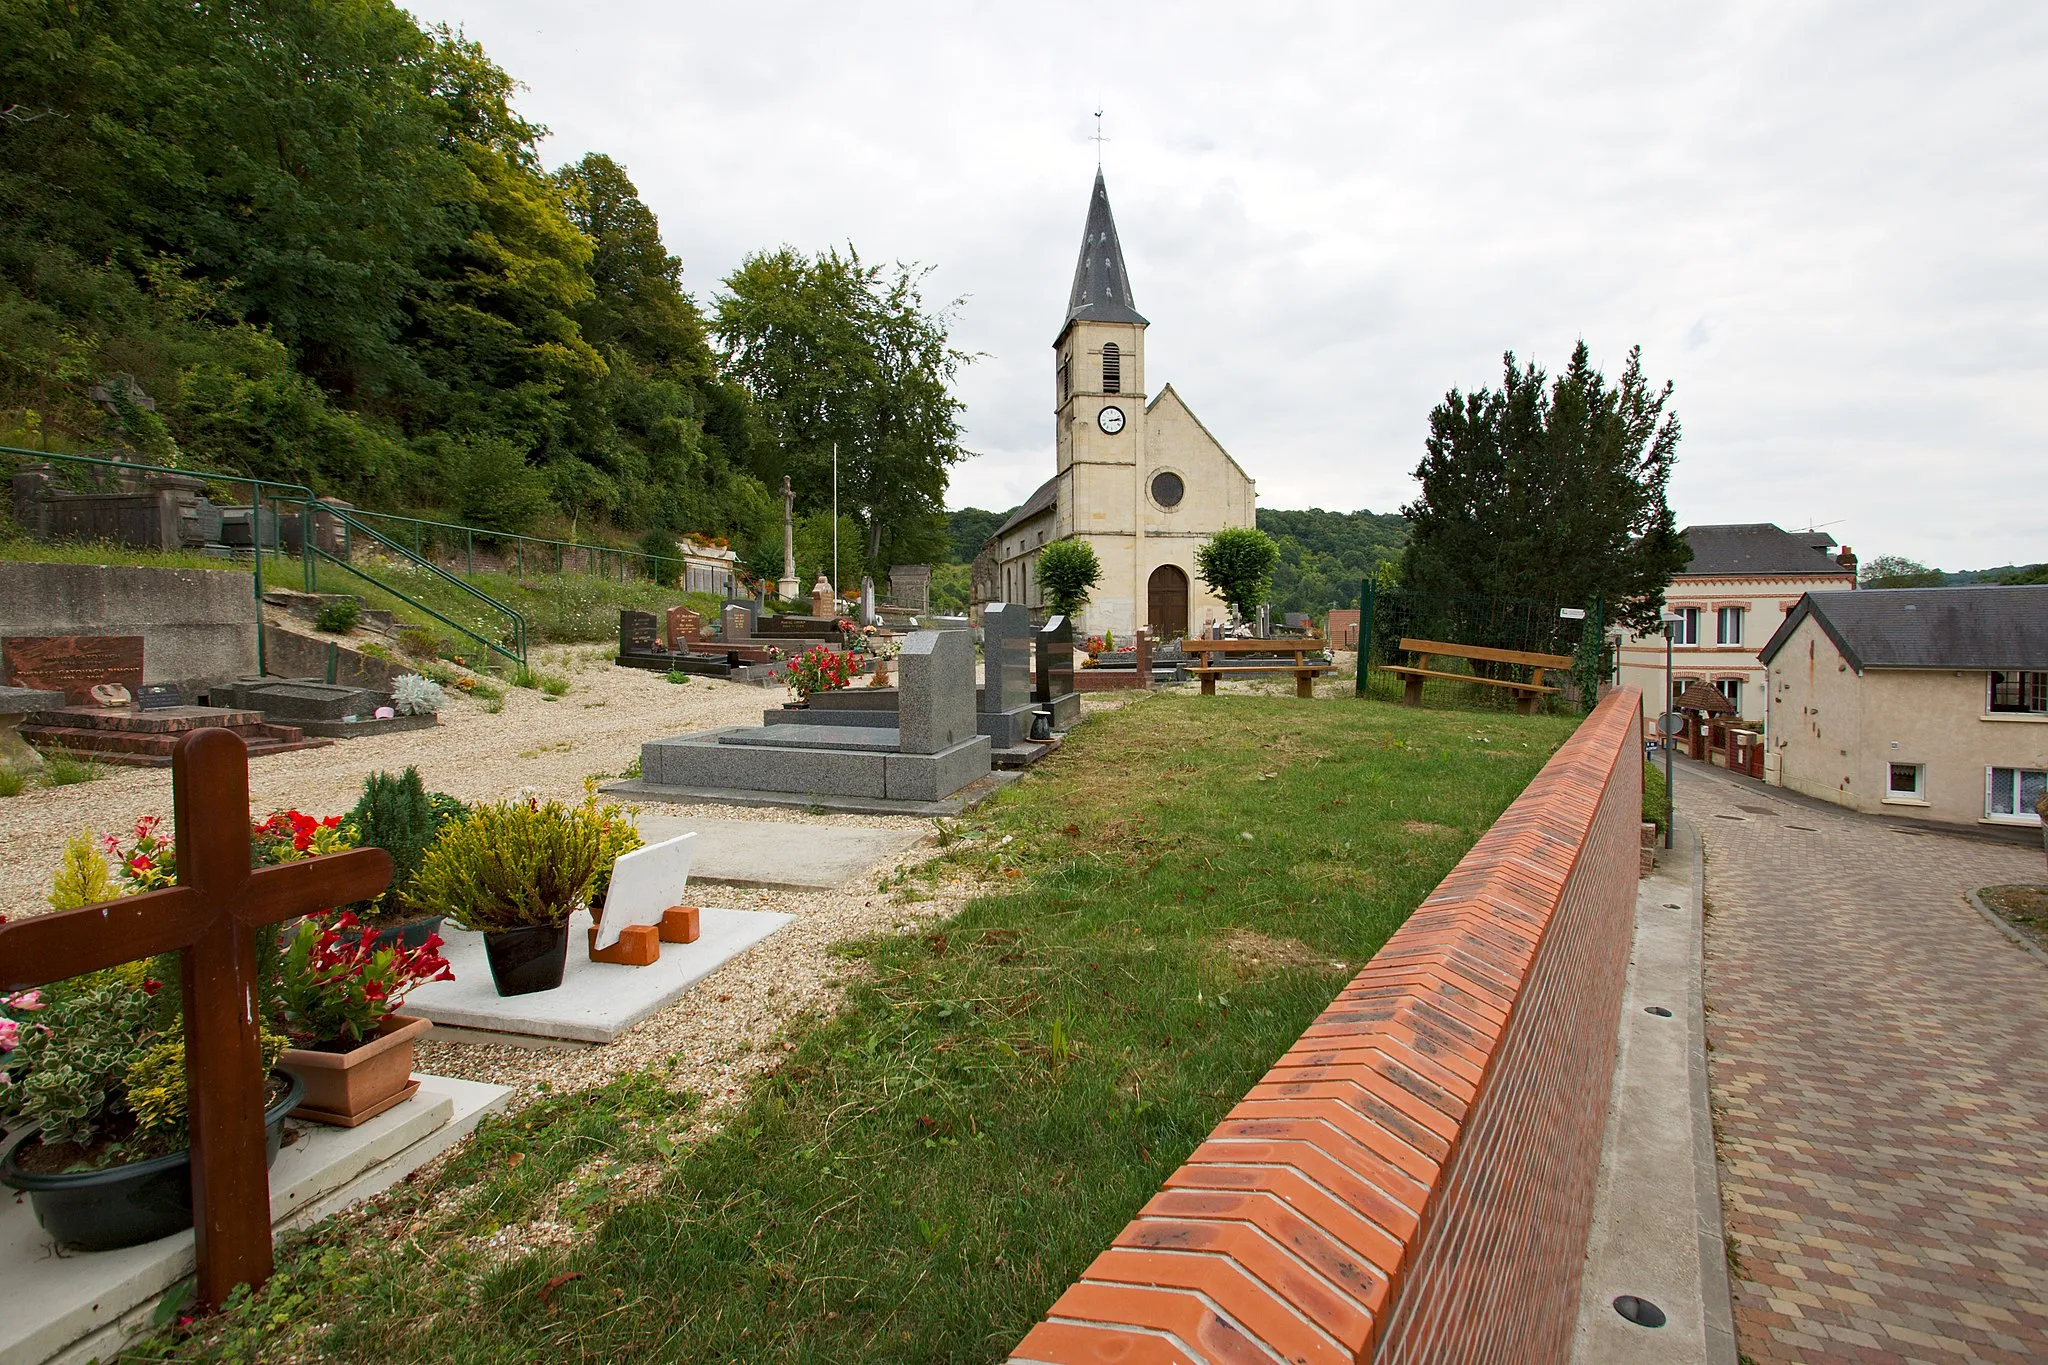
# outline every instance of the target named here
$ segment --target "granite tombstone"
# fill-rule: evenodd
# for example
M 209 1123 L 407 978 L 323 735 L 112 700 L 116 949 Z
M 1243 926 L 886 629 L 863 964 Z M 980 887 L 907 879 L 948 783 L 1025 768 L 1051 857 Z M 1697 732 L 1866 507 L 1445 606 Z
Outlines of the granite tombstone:
M 144 640 L 141 636 L 64 636 L 10 636 L 0 641 L 0 652 L 5 652 L 5 686 L 64 692 L 69 705 L 85 705 L 90 703 L 93 686 L 112 682 L 132 691 L 142 685 Z

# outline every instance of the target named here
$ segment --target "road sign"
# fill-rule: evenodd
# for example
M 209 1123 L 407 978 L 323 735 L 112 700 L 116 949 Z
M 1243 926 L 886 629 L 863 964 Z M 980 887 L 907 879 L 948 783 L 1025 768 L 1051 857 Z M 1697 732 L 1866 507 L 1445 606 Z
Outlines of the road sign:
M 1679 713 L 1668 711 L 1659 717 L 1657 727 L 1660 733 L 1669 736 L 1674 736 L 1682 733 L 1685 727 L 1685 718 Z

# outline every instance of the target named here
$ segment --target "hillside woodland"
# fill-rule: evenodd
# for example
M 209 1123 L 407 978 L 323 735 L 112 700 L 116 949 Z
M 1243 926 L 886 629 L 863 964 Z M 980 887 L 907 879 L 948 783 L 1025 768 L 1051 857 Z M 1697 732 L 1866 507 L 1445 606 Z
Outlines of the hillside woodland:
M 924 308 L 916 267 L 870 267 L 854 252 L 764 251 L 740 266 L 706 319 L 624 166 L 597 151 L 549 171 L 537 151 L 546 131 L 517 113 L 514 80 L 460 33 L 420 26 L 387 0 L 271 6 L 140 0 L 19 0 L 0 12 L 0 443 L 54 450 L 118 450 L 165 462 L 299 482 L 370 507 L 438 513 L 481 526 L 730 535 L 779 570 L 780 478 L 791 475 L 803 513 L 829 508 L 830 442 L 839 440 L 849 566 L 939 551 L 944 470 L 960 457 L 946 311 Z M 804 411 L 786 379 L 802 363 L 828 366 L 841 383 L 838 405 Z

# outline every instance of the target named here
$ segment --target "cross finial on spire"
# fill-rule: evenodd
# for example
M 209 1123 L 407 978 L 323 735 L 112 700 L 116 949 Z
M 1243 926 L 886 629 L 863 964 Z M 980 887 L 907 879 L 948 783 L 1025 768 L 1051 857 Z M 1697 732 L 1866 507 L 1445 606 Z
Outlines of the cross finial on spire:
M 1099 106 L 1093 115 L 1096 122 L 1096 131 L 1092 139 L 1098 143 L 1098 170 L 1102 169 L 1103 159 L 1102 144 L 1108 140 L 1104 134 L 1102 121 L 1105 110 Z

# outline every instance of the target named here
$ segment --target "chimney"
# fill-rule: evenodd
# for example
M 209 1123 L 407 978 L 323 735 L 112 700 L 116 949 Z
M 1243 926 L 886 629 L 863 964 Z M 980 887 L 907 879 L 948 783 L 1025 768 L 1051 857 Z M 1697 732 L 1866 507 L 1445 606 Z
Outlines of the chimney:
M 1858 568 L 1858 560 L 1851 547 L 1845 544 L 1836 558 L 1837 563 L 1854 577 Z

